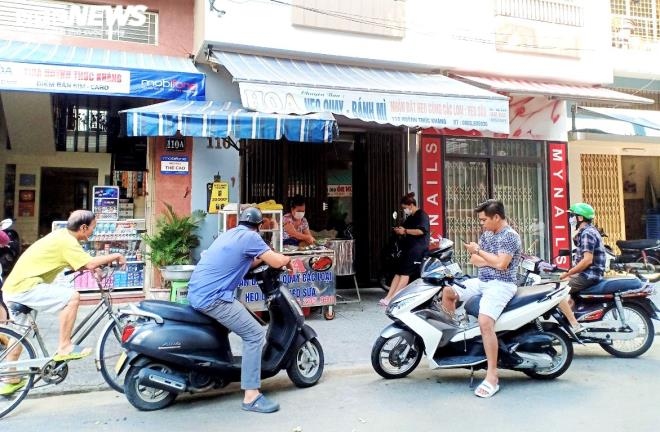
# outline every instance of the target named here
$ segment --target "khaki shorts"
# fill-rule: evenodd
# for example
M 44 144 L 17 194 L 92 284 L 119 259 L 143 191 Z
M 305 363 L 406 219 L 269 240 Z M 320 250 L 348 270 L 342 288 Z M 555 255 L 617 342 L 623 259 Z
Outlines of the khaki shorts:
M 41 283 L 27 291 L 18 293 L 4 293 L 4 299 L 5 303 L 13 302 L 22 304 L 39 312 L 52 313 L 56 313 L 62 310 L 71 301 L 72 297 L 76 294 L 76 290 L 71 287 L 57 284 L 49 284 Z
M 504 282 L 496 280 L 484 282 L 476 278 L 472 278 L 462 282 L 465 288 L 457 287 L 452 287 L 461 301 L 465 302 L 478 295 L 482 295 L 480 302 L 479 313 L 484 314 L 496 320 L 498 319 L 505 307 L 517 292 L 517 286 L 513 283 Z

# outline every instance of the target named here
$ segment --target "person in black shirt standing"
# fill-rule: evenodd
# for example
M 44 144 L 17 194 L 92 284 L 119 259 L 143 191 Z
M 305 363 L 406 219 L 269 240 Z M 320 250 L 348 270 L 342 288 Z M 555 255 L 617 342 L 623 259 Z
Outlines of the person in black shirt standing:
M 394 228 L 395 233 L 400 236 L 399 241 L 402 252 L 399 260 L 397 272 L 391 283 L 390 289 L 386 297 L 380 300 L 379 304 L 386 306 L 395 295 L 408 284 L 410 280 L 410 276 L 418 272 L 422 260 L 428 248 L 430 232 L 430 222 L 428 214 L 418 207 L 416 201 L 414 192 L 410 192 L 403 197 L 400 202 L 401 206 L 406 217 L 402 225 Z

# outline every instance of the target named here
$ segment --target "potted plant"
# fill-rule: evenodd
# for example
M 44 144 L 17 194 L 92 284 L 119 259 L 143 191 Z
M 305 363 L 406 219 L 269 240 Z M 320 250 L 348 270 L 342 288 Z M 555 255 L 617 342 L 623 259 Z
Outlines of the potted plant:
M 144 234 L 142 237 L 149 249 L 146 255 L 153 265 L 160 270 L 161 276 L 164 280 L 188 280 L 193 269 L 192 250 L 200 245 L 200 237 L 196 232 L 206 213 L 201 210 L 196 210 L 192 214 L 184 216 L 177 215 L 170 204 L 165 203 L 166 210 L 163 215 L 159 217 L 156 223 L 156 233 L 152 235 Z

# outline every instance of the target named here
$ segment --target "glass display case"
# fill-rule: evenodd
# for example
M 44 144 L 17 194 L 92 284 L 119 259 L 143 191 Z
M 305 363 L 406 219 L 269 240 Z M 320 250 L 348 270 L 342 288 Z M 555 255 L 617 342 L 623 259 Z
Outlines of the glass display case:
M 261 210 L 264 219 L 264 223 L 259 231 L 264 241 L 276 251 L 282 252 L 283 248 L 282 241 L 282 210 Z M 238 210 L 220 210 L 218 213 L 218 234 L 226 231 L 236 226 L 238 221 Z
M 127 220 L 98 220 L 94 232 L 87 242 L 82 243 L 83 248 L 92 256 L 108 255 L 114 253 L 120 253 L 126 257 L 127 263 L 125 268 L 114 271 L 110 280 L 103 280 L 104 286 L 112 286 L 116 290 L 142 290 L 144 285 L 144 270 L 145 264 L 142 247 L 141 235 L 145 230 L 145 221 L 141 219 L 131 219 Z M 89 291 L 94 291 L 98 289 L 92 275 L 87 272 L 73 279 L 74 287 L 82 292 Z M 53 230 L 66 227 L 66 221 L 55 221 L 52 225 Z

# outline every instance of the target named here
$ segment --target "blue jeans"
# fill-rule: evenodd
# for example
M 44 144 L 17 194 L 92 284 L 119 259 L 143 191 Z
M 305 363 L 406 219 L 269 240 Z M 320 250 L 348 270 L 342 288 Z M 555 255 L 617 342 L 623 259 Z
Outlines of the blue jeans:
M 222 300 L 218 300 L 206 309 L 200 311 L 220 322 L 224 326 L 242 338 L 243 342 L 243 346 L 241 372 L 241 388 L 244 390 L 260 389 L 262 348 L 265 341 L 265 329 L 259 324 L 245 307 L 245 306 L 238 301 L 228 302 Z

